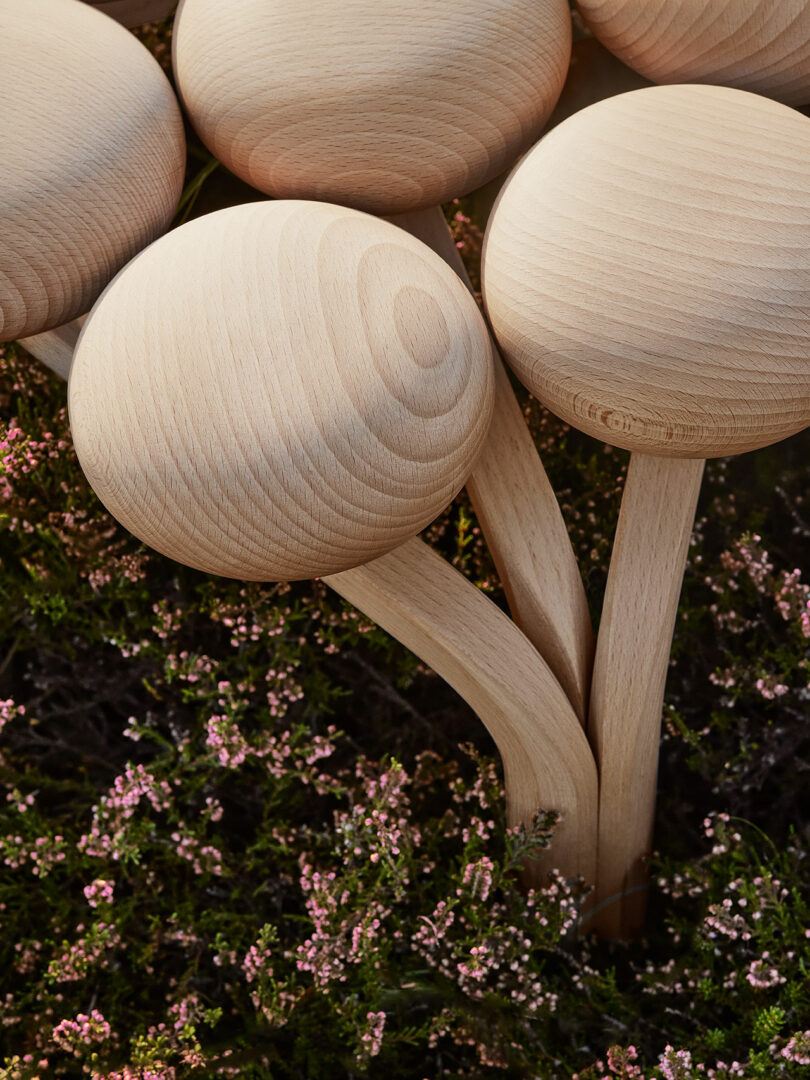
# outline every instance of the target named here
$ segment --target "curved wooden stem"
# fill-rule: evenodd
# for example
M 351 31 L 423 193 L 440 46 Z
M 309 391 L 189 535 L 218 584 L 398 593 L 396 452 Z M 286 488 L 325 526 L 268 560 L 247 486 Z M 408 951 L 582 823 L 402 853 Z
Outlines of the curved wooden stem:
M 550 666 L 584 725 L 587 712 L 593 654 L 593 632 L 583 583 L 561 511 L 503 364 L 497 363 L 496 403 L 488 438 L 466 486 L 503 585 L 512 617 Z M 388 219 L 416 236 L 444 258 L 470 287 L 470 282 L 441 208 L 394 216 Z
M 86 316 L 82 316 L 70 322 L 51 330 L 19 340 L 19 344 L 63 379 L 68 378 L 72 356 Z
M 667 669 L 682 580 L 705 461 L 667 458 L 636 453 L 631 458 L 616 532 L 596 649 L 589 719 L 589 736 L 599 768 L 600 790 L 597 889 L 592 926 L 601 936 L 623 938 L 639 934 L 645 912 L 647 875 L 642 859 L 651 852 L 660 730 Z
M 504 763 L 509 823 L 528 822 L 539 807 L 561 811 L 563 819 L 557 827 L 548 856 L 527 869 L 532 885 L 544 885 L 549 868 L 557 868 L 567 877 L 583 876 L 588 884 L 595 882 L 596 852 L 597 777 L 595 763 L 584 732 L 562 688 L 541 656 L 517 626 L 487 597 L 422 541 L 413 539 L 391 553 L 361 567 L 322 579 L 333 589 L 412 650 L 458 691 L 477 713 L 494 738 Z

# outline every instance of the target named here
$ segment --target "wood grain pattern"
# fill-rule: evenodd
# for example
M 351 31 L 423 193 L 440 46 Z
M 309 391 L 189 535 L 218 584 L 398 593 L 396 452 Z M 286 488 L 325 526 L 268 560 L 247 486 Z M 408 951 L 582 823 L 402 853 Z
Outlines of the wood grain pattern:
M 492 734 L 504 762 L 509 823 L 528 822 L 539 807 L 563 811 L 549 854 L 528 868 L 529 883 L 539 888 L 547 883 L 547 871 L 554 866 L 567 877 L 583 876 L 588 883 L 594 882 L 597 793 L 596 768 L 586 737 L 562 689 L 527 638 L 490 600 L 418 539 L 371 563 L 325 579 L 329 585 L 427 662 L 473 707 Z
M 86 316 L 81 317 L 54 329 L 26 338 L 19 339 L 19 343 L 32 355 L 62 378 L 67 380 L 74 351 Z
M 658 742 L 668 653 L 703 464 L 698 458 L 756 448 L 794 433 L 810 423 L 810 174 L 810 129 L 805 118 L 766 99 L 732 89 L 684 85 L 643 89 L 595 105 L 561 123 L 518 166 L 499 197 L 484 244 L 484 290 L 490 316 L 506 356 L 537 396 L 567 420 L 605 441 L 634 450 L 614 546 L 594 666 L 588 733 L 598 759 L 600 783 L 598 889 L 592 927 L 607 937 L 639 932 L 644 905 L 642 858 L 650 851 Z
M 737 453 L 763 446 L 799 431 L 810 422 L 810 122 L 792 109 L 743 91 L 707 86 L 645 88 L 594 104 L 556 127 L 520 163 L 503 189 L 486 234 L 483 278 L 486 307 L 507 361 L 538 397 L 566 421 L 609 443 L 662 455 L 704 457 Z
M 205 216 L 167 234 L 133 260 L 108 288 L 87 319 L 71 368 L 69 394 L 71 424 L 80 463 L 103 503 L 129 530 L 166 555 L 207 572 L 252 580 L 292 580 L 334 573 L 383 554 L 426 527 L 461 488 L 486 435 L 493 399 L 492 348 L 484 320 L 468 291 L 437 255 L 393 225 L 340 206 L 291 200 L 248 204 Z
M 806 0 L 645 0 L 576 0 L 577 7 L 593 33 L 619 58 L 652 81 L 660 83 L 711 83 L 754 91 L 790 105 L 810 103 L 810 6 Z
M 87 311 L 104 286 L 128 259 L 169 225 L 181 192 L 185 166 L 185 144 L 181 114 L 170 84 L 151 54 L 126 30 L 79 0 L 0 0 L 0 39 L 5 53 L 26 77 L 5 79 L 0 127 L 0 210 L 3 225 L 0 237 L 0 341 L 29 336 L 60 325 Z
M 681 585 L 705 461 L 692 459 L 676 460 L 637 453 L 631 456 L 613 548 L 594 665 L 589 733 L 600 774 L 600 804 L 597 885 L 594 919 L 588 927 L 609 938 L 624 938 L 639 935 L 643 924 L 648 873 L 642 860 L 652 852 L 658 754 L 666 677 Z
M 159 20 L 167 17 L 176 6 L 177 0 L 84 0 L 94 7 L 108 15 L 126 27 L 135 27 L 145 23 Z
M 515 622 L 542 655 L 566 693 L 583 725 L 586 721 L 593 655 L 594 637 L 585 590 L 560 508 L 500 359 L 495 366 L 495 407 L 483 450 L 477 458 L 467 482 L 467 490 L 489 546 Z M 415 235 L 444 258 L 470 289 L 470 280 L 440 207 L 389 218 L 394 223 Z
M 476 188 L 506 168 L 537 137 L 563 86 L 571 47 L 570 16 L 566 0 L 454 0 L 424 0 L 415 8 L 388 0 L 322 0 L 317 5 L 260 0 L 183 0 L 176 16 L 173 44 L 175 74 L 186 108 L 203 141 L 229 169 L 266 193 L 282 197 L 326 199 L 384 215 L 432 206 Z

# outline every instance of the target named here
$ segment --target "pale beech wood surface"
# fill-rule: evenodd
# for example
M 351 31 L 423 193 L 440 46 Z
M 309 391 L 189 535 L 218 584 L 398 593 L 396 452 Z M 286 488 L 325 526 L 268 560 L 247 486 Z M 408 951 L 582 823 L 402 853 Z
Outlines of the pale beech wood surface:
M 19 343 L 38 360 L 43 363 L 63 379 L 68 379 L 73 354 L 86 316 L 82 316 L 61 326 L 34 336 L 20 339 Z
M 610 938 L 632 937 L 642 932 L 648 874 L 642 860 L 652 852 L 658 754 L 666 677 L 679 596 L 704 466 L 704 460 L 666 458 L 634 453 L 628 471 L 615 538 L 596 651 L 591 698 L 589 734 L 600 774 L 599 836 L 596 909 L 591 928 Z
M 125 28 L 78 0 L 0 0 L 0 39 L 19 76 L 4 79 L 0 131 L 0 341 L 29 336 L 60 325 L 87 311 L 108 280 L 138 251 L 169 226 L 182 189 L 185 166 L 185 144 L 181 114 L 168 80 L 150 53 Z
M 593 656 L 593 632 L 583 583 L 560 508 L 500 359 L 495 366 L 495 409 L 482 454 L 478 456 L 466 485 L 470 498 L 485 535 L 515 621 L 539 651 L 566 692 L 578 716 L 585 724 Z M 440 208 L 391 217 L 392 221 L 421 239 L 441 255 L 470 288 L 470 284 L 462 259 Z
M 810 4 L 805 0 L 576 0 L 577 6 L 593 33 L 619 58 L 655 83 L 705 82 L 751 90 L 791 105 L 810 103 Z
M 475 189 L 501 172 L 535 140 L 558 97 L 566 75 L 572 41 L 567 0 L 422 0 L 416 7 L 387 0 L 321 0 L 314 4 L 266 0 L 183 0 L 176 16 L 173 44 L 175 77 L 191 119 L 206 144 L 229 169 L 266 193 L 283 197 L 327 199 L 385 215 L 431 206 Z
M 175 8 L 177 0 L 84 0 L 91 5 L 127 27 L 133 27 L 164 18 Z
M 594 883 L 596 844 L 597 779 L 595 764 L 584 733 L 565 694 L 540 656 L 514 623 L 466 579 L 419 540 L 413 540 L 370 564 L 325 579 L 329 585 L 427 662 L 472 706 L 493 736 L 504 763 L 509 824 L 528 822 L 539 807 L 562 811 L 563 819 L 555 830 L 549 854 L 527 868 L 528 882 L 537 887 L 547 884 L 547 871 L 554 866 L 568 877 L 582 875 L 588 883 Z
M 135 258 L 108 288 L 87 318 L 71 367 L 68 401 L 74 440 L 82 469 L 106 506 L 129 530 L 166 555 L 207 572 L 254 580 L 294 580 L 336 572 L 379 556 L 422 530 L 451 500 L 463 485 L 487 432 L 493 400 L 493 350 L 483 317 L 466 288 L 435 253 L 390 223 L 335 205 L 290 200 L 247 204 L 204 216 L 169 233 Z
M 484 295 L 497 336 L 509 361 L 537 396 L 566 420 L 609 443 L 634 450 L 614 546 L 594 666 L 588 732 L 600 774 L 598 885 L 592 927 L 607 937 L 638 933 L 645 905 L 643 857 L 650 852 L 662 700 L 675 613 L 703 466 L 701 458 L 756 448 L 801 430 L 810 420 L 810 132 L 806 118 L 769 100 L 737 90 L 699 86 L 647 88 L 602 102 L 566 120 L 523 160 L 507 183 L 492 216 L 484 250 Z
M 566 421 L 609 443 L 663 455 L 702 457 L 732 454 L 763 446 L 804 429 L 810 419 L 810 121 L 792 109 L 744 91 L 708 86 L 645 88 L 594 104 L 555 127 L 521 162 L 505 185 L 489 224 L 485 244 L 483 278 L 485 305 L 507 361 L 539 398 Z

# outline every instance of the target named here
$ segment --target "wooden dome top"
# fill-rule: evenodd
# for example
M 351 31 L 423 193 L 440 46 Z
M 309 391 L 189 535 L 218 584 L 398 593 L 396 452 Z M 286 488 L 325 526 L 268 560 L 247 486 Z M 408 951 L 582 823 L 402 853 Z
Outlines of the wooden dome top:
M 483 280 L 486 306 L 498 339 L 516 373 L 553 412 L 597 438 L 630 449 L 677 456 L 721 456 L 753 449 L 790 436 L 810 423 L 810 121 L 789 108 L 753 94 L 726 88 L 687 85 L 641 89 L 606 100 L 575 114 L 550 132 L 513 171 L 493 212 L 485 241 Z
M 425 528 L 462 487 L 486 435 L 493 402 L 493 355 L 487 328 L 472 296 L 449 267 L 425 245 L 391 224 L 340 206 L 291 200 L 249 204 L 209 214 L 167 234 L 134 259 L 110 285 L 89 316 L 76 349 L 69 382 L 70 422 L 80 463 L 103 503 L 129 530 L 166 555 L 207 572 L 254 580 L 300 579 L 337 572 L 378 557 Z
M 169 82 L 150 53 L 120 25 L 78 0 L 0 0 L 0 38 L 6 55 L 14 58 L 15 76 L 4 79 L 0 137 L 0 340 L 12 340 L 55 327 L 87 311 L 110 278 L 138 251 L 169 226 L 182 189 L 185 166 L 185 143 L 181 113 Z
M 269 0 L 183 0 L 176 17 L 173 44 L 176 79 L 187 110 L 203 141 L 228 168 L 254 186 L 273 196 L 330 200 L 376 213 L 393 214 L 436 205 L 478 187 L 508 167 L 537 138 L 563 87 L 571 48 L 571 26 L 567 0 L 429 0 L 410 6 L 388 0 L 322 0 L 317 5 Z
M 810 103 L 810 4 L 805 0 L 667 0 L 576 0 L 578 8 L 592 31 L 613 53 L 640 73 L 656 83 L 703 82 L 751 90 L 795 106 Z

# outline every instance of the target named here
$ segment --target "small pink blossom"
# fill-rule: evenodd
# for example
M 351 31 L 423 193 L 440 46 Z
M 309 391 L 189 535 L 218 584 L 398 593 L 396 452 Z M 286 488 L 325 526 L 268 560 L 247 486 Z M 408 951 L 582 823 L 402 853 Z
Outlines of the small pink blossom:
M 90 906 L 95 907 L 100 903 L 112 903 L 113 897 L 114 882 L 111 880 L 97 878 L 89 885 L 84 887 L 84 894 Z

